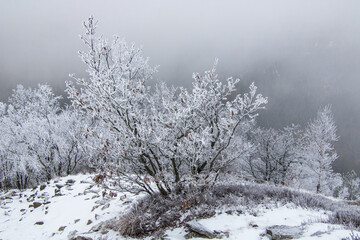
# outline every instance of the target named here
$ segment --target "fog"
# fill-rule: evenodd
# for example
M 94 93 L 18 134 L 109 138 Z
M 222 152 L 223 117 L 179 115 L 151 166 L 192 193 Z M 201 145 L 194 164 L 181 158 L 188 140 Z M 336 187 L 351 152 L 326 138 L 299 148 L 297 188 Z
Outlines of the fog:
M 5 102 L 17 84 L 34 87 L 37 83 L 47 83 L 54 87 L 58 94 L 64 94 L 65 80 L 69 80 L 68 74 L 85 75 L 85 67 L 76 54 L 83 47 L 78 36 L 83 32 L 81 22 L 92 14 L 99 21 L 98 33 L 110 37 L 115 33 L 127 40 L 144 46 L 144 55 L 149 56 L 151 64 L 160 66 L 156 78 L 178 86 L 190 84 L 192 72 L 203 72 L 211 67 L 215 58 L 219 58 L 218 72 L 221 78 L 232 76 L 241 78 L 243 87 L 254 81 L 264 95 L 270 97 L 267 109 L 260 114 L 259 123 L 264 126 L 278 128 L 294 123 L 304 125 L 313 117 L 321 106 L 331 104 L 340 138 L 336 146 L 340 158 L 336 161 L 335 169 L 343 172 L 354 168 L 360 174 L 360 97 L 358 93 L 360 89 L 360 23 L 359 19 L 360 1 L 312 1 L 308 0 L 282 1 L 216 1 L 210 0 L 194 1 L 148 1 L 144 0 L 114 1 L 65 0 L 59 1 L 37 0 L 19 0 L 15 1 L 2 1 L 0 12 L 0 100 Z

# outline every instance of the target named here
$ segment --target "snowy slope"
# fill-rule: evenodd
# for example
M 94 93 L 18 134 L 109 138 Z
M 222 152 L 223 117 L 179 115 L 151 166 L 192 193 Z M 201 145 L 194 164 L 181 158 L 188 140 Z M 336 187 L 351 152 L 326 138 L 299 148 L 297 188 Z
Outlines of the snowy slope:
M 132 200 L 129 194 L 125 197 L 123 194 L 116 197 L 102 197 L 102 190 L 96 186 L 89 175 L 76 175 L 62 178 L 57 180 L 52 180 L 41 192 L 40 187 L 33 190 L 20 191 L 16 190 L 1 195 L 7 199 L 1 200 L 0 231 L 0 239 L 67 239 L 67 236 L 75 231 L 77 235 L 85 232 L 89 232 L 92 227 L 105 220 L 111 219 L 127 208 Z M 37 202 L 42 204 L 35 209 L 32 205 Z M 74 184 L 66 183 L 70 179 L 75 180 Z M 60 188 L 60 192 L 55 195 L 55 190 Z
M 103 190 L 94 183 L 91 175 L 76 175 L 53 180 L 43 186 L 22 191 L 14 190 L 0 193 L 0 240 L 21 239 L 71 239 L 77 236 L 89 237 L 93 239 L 124 239 L 116 232 L 98 227 L 103 222 L 120 216 L 122 212 L 126 211 L 136 199 L 142 197 L 126 193 L 118 193 L 114 196 L 109 197 L 109 192 L 103 196 Z M 193 221 L 208 229 L 226 233 L 222 238 L 229 239 L 269 239 L 264 234 L 270 226 L 278 225 L 296 226 L 303 231 L 301 239 L 342 239 L 350 236 L 351 231 L 340 225 L 333 225 L 320 222 L 328 217 L 326 212 L 300 208 L 290 204 L 283 206 L 275 205 L 271 207 L 260 206 L 250 212 L 244 212 L 240 213 L 230 208 L 225 211 L 220 211 L 212 218 Z M 184 227 L 174 229 L 170 229 L 165 232 L 165 239 L 185 239 L 188 230 Z

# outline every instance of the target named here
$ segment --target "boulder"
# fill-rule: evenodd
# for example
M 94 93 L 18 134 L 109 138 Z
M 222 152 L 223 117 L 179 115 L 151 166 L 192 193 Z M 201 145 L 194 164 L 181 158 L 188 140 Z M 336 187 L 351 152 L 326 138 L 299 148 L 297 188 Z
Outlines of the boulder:
M 194 223 L 187 223 L 186 226 L 190 232 L 192 232 L 200 236 L 201 237 L 205 237 L 210 239 L 218 237 L 217 236 L 217 234 L 212 230 L 208 229 L 204 226 L 196 222 L 192 222 Z
M 304 229 L 300 226 L 295 226 L 277 225 L 273 225 L 275 226 L 268 227 L 266 230 L 266 234 L 271 236 L 273 240 L 290 239 L 295 239 L 301 237 L 304 231 Z

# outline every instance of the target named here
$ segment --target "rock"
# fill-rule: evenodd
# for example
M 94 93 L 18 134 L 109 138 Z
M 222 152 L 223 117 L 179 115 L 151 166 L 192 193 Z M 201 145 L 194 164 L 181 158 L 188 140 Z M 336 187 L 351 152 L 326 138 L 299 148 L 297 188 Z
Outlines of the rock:
M 32 206 L 35 208 L 37 208 L 42 205 L 42 203 L 36 202 L 34 202 Z
M 236 210 L 237 214 L 238 215 L 244 214 L 243 213 L 243 211 L 241 210 Z
M 27 211 L 24 209 L 20 209 L 20 213 L 21 212 Z
M 96 209 L 102 205 L 96 205 L 92 208 L 91 212 L 92 212 Z
M 232 215 L 233 213 L 233 211 L 231 210 L 227 210 L 225 213 L 229 215 Z
M 85 184 L 91 184 L 89 185 L 94 186 L 94 183 L 90 181 L 85 180 L 81 180 L 80 183 Z
M 65 186 L 62 184 L 56 184 L 55 186 L 59 189 L 60 189 Z
M 87 225 L 88 225 L 92 224 L 92 220 L 89 219 L 87 223 Z
M 3 201 L 5 202 L 3 203 L 8 204 L 13 202 L 13 199 L 12 198 L 8 198 Z
M 273 240 L 288 239 L 295 239 L 301 237 L 304 231 L 302 227 L 298 226 L 294 226 L 278 225 L 273 225 L 275 226 L 268 227 L 266 230 L 266 234 L 270 235 L 271 236 Z
M 252 222 L 250 222 L 249 225 L 250 226 L 254 228 L 257 228 L 258 226 L 256 223 Z
M 78 237 L 71 238 L 71 240 L 94 240 L 92 238 L 88 237 L 80 236 L 76 236 Z
M 49 193 L 48 192 L 44 192 L 39 196 L 43 198 L 49 197 Z
M 74 222 L 75 224 L 81 220 L 79 219 L 75 219 Z
M 100 231 L 102 227 L 102 223 L 100 223 L 94 226 L 90 229 L 90 232 L 96 232 Z
M 187 223 L 186 226 L 190 231 L 195 233 L 203 237 L 212 238 L 216 238 L 217 236 L 218 235 L 214 233 L 214 231 L 208 229 L 202 225 L 196 222 L 192 223 Z
M 106 203 L 101 209 L 102 210 L 104 210 L 110 207 L 110 203 Z
M 98 200 L 96 201 L 95 202 L 95 203 L 100 205 L 104 205 L 109 201 L 103 200 Z
M 43 225 L 45 223 L 43 221 L 39 221 L 34 224 L 35 225 Z
M 85 189 L 83 193 L 85 194 L 92 193 L 93 193 L 98 195 L 100 191 L 99 189 L 87 189 L 86 190 Z
M 62 196 L 60 189 L 55 189 L 55 195 L 53 196 Z
M 261 235 L 263 240 L 272 240 L 272 236 L 268 234 L 263 234 Z
M 29 202 L 33 202 L 35 198 L 35 195 L 33 194 L 31 195 L 27 198 L 28 203 Z
M 41 184 L 39 188 L 41 192 L 43 190 L 47 187 L 46 186 L 45 183 L 44 185 L 43 183 L 42 186 Z
M 328 232 L 322 231 L 318 231 L 310 235 L 311 237 L 316 236 L 320 236 L 327 233 Z
M 74 237 L 77 233 L 79 231 L 75 230 L 72 230 L 74 231 L 69 232 L 68 237 L 68 239 L 74 239 Z
M 60 227 L 59 227 L 58 231 L 65 231 L 63 230 L 67 227 L 66 226 L 62 226 Z
M 66 181 L 66 184 L 71 185 L 73 185 L 76 181 L 72 179 L 70 179 Z

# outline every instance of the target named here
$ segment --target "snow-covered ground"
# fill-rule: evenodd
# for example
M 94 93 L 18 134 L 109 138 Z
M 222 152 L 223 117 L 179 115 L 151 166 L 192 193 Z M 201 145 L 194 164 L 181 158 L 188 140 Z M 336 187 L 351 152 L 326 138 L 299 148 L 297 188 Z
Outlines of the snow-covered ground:
M 119 194 L 115 197 L 110 197 L 108 193 L 103 199 L 101 190 L 93 181 L 91 175 L 77 175 L 75 176 L 70 176 L 50 181 L 43 190 L 40 190 L 40 186 L 35 189 L 31 189 L 24 191 L 13 190 L 0 196 L 5 200 L 0 200 L 1 205 L 0 220 L 0 239 L 66 239 L 70 236 L 75 236 L 87 233 L 100 222 L 113 218 L 130 206 L 133 196 L 128 194 Z M 40 203 L 41 205 L 35 208 L 33 203 Z M 115 233 L 111 233 L 113 238 L 117 237 Z M 76 181 L 71 185 L 72 180 Z M 59 188 L 61 192 L 56 192 Z
M 77 175 L 56 179 L 36 188 L 22 191 L 16 190 L 5 192 L 0 192 L 0 240 L 25 239 L 71 239 L 77 236 L 89 237 L 93 239 L 124 239 L 117 233 L 111 230 L 98 229 L 101 223 L 119 216 L 139 197 L 128 193 L 113 192 L 112 194 L 108 191 L 104 195 L 102 189 L 93 182 L 92 175 Z M 226 233 L 222 238 L 227 239 L 268 239 L 265 233 L 270 226 L 278 225 L 287 226 L 294 226 L 302 231 L 301 239 L 342 239 L 350 236 L 351 231 L 340 225 L 333 225 L 320 222 L 328 217 L 326 212 L 300 208 L 290 204 L 283 206 L 274 204 L 273 207 L 260 206 L 250 212 L 239 212 L 232 209 L 220 212 L 211 218 L 192 221 L 191 223 L 199 224 L 203 227 L 211 230 Z M 165 232 L 165 239 L 184 239 L 188 228 L 183 227 L 174 229 L 170 229 Z M 358 231 L 353 233 L 360 234 Z M 196 237 L 192 239 L 201 239 Z
M 350 230 L 345 230 L 343 226 L 320 223 L 318 221 L 327 217 L 324 211 L 313 211 L 288 205 L 271 209 L 265 209 L 259 208 L 256 216 L 248 213 L 244 213 L 239 215 L 235 214 L 229 214 L 225 213 L 217 215 L 213 218 L 198 220 L 197 222 L 208 229 L 215 230 L 219 232 L 228 232 L 229 234 L 228 239 L 236 240 L 243 239 L 270 239 L 264 235 L 268 227 L 276 225 L 287 226 L 293 226 L 303 230 L 303 235 L 298 239 L 322 239 L 326 240 L 337 239 L 342 239 L 348 237 L 350 233 Z M 168 237 L 170 239 L 184 239 L 183 235 L 186 235 L 186 228 L 180 228 L 167 231 Z M 202 239 L 200 238 L 192 238 L 195 239 Z

